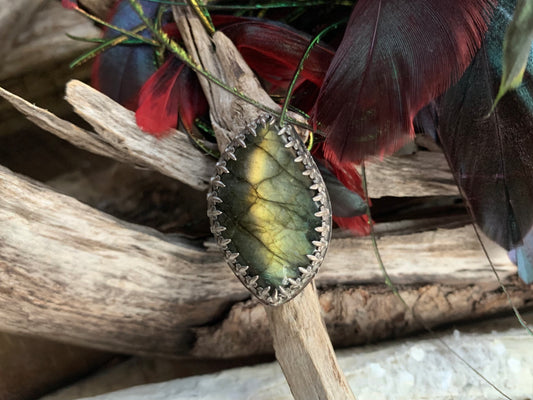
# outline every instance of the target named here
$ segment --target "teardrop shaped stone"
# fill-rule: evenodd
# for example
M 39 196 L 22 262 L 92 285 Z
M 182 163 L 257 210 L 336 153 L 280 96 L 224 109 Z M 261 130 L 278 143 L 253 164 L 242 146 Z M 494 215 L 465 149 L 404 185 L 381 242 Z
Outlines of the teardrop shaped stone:
M 280 128 L 273 118 L 262 118 L 239 135 L 230 143 L 217 164 L 217 175 L 212 178 L 211 190 L 208 196 L 212 230 L 232 269 L 250 291 L 266 304 L 274 305 L 281 304 L 291 299 L 312 279 L 324 257 L 331 230 L 331 217 L 329 200 L 323 180 L 311 156 L 298 136 L 291 127 Z

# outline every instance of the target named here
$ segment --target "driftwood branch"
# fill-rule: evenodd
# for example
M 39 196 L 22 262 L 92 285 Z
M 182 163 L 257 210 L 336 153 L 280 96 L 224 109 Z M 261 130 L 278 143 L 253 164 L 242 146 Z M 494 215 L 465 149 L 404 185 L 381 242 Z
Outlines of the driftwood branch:
M 138 128 L 135 122 L 133 113 L 119 105 L 101 93 L 78 81 L 72 81 L 68 84 L 66 99 L 73 106 L 75 111 L 92 125 L 97 133 L 85 130 L 52 114 L 1 88 L 0 95 L 40 127 L 86 150 L 131 164 L 144 166 L 162 173 L 200 190 L 205 190 L 214 166 L 214 161 L 195 148 L 184 132 L 176 131 L 171 135 L 162 139 L 155 139 Z M 413 155 L 388 157 L 382 164 L 369 163 L 366 170 L 370 197 L 375 198 L 389 196 L 446 196 L 459 195 L 443 154 L 436 152 L 419 152 Z
M 0 169 L 0 322 L 0 331 L 29 334 L 82 345 L 126 353 L 170 356 L 219 357 L 236 357 L 273 351 L 264 309 L 254 301 L 240 303 L 250 296 L 221 260 L 219 253 L 182 239 L 164 236 L 153 230 L 121 222 L 81 203 L 14 174 L 5 169 Z M 508 309 L 506 298 L 501 294 L 471 227 L 396 236 L 382 236 L 378 241 L 384 261 L 393 280 L 399 284 L 403 295 L 431 325 L 484 315 Z M 419 330 L 418 326 L 384 285 L 368 238 L 335 238 L 317 280 L 321 293 L 320 302 L 335 344 L 349 345 Z M 516 271 L 503 250 L 491 247 L 491 254 L 500 275 L 518 306 L 531 304 L 533 292 L 517 281 Z
M 314 284 L 312 282 L 292 301 L 276 308 L 265 306 L 273 341 L 276 357 L 284 373 L 295 399 L 346 400 L 355 399 L 343 373 L 338 364 L 332 345 L 321 316 L 321 310 Z
M 283 369 L 292 392 L 296 399 L 354 399 L 353 395 L 336 361 L 332 346 L 320 314 L 320 308 L 315 291 L 310 287 L 296 299 L 277 308 L 267 308 L 267 315 L 276 350 L 276 356 Z M 174 6 L 173 10 L 181 34 L 191 56 L 195 61 L 221 81 L 258 102 L 269 107 L 278 108 L 261 86 L 255 76 L 231 41 L 221 32 L 215 32 L 211 38 L 207 34 L 198 17 L 187 8 L 181 8 Z M 259 116 L 260 112 L 255 106 L 239 99 L 235 94 L 222 89 L 203 77 L 199 77 L 210 106 L 210 115 L 221 153 L 227 146 L 229 141 Z M 309 330 L 313 330 L 314 335 L 309 335 Z
M 96 133 L 85 130 L 48 112 L 1 88 L 0 95 L 40 127 L 83 149 L 121 161 L 140 166 L 146 166 L 198 189 L 207 189 L 208 178 L 211 174 L 213 162 L 205 155 L 193 147 L 186 134 L 178 131 L 166 138 L 158 139 L 144 132 L 136 125 L 133 113 L 117 104 L 106 96 L 78 81 L 71 81 L 67 87 L 67 99 L 72 103 L 79 114 L 92 124 Z
M 90 21 L 74 12 L 67 12 L 58 1 L 44 0 L 37 0 L 10 2 L 2 0 L 0 4 L 4 3 L 0 17 L 0 36 L 2 40 L 0 47 L 0 56 L 2 60 L 0 64 L 0 80 L 2 80 L 45 68 L 60 62 L 67 62 L 93 46 L 89 43 L 73 40 L 67 37 L 66 33 L 81 37 L 98 37 L 100 32 Z

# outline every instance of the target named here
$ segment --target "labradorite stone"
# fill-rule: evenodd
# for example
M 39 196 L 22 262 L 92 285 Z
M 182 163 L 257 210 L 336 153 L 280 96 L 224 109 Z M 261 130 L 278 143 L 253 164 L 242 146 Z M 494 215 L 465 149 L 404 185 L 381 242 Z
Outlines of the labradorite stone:
M 236 161 L 229 160 L 226 165 L 230 173 L 222 176 L 225 187 L 218 190 L 218 196 L 224 201 L 216 207 L 224 213 L 217 220 L 228 229 L 221 235 L 232 240 L 228 247 L 231 252 L 240 254 L 235 262 L 249 266 L 248 276 L 259 276 L 257 283 L 259 287 L 276 287 L 287 284 L 286 278 L 297 278 L 300 274 L 298 267 L 307 267 L 310 263 L 307 254 L 312 254 L 315 248 L 311 241 L 320 240 L 320 234 L 314 229 L 322 224 L 322 219 L 313 215 L 319 210 L 320 205 L 311 198 L 317 193 L 308 188 L 313 184 L 309 177 L 301 174 L 306 169 L 302 163 L 293 161 L 296 155 L 294 150 L 285 148 L 282 138 L 277 135 L 277 128 L 257 127 L 257 137 L 248 134 L 246 141 L 246 148 L 239 148 L 235 150 Z

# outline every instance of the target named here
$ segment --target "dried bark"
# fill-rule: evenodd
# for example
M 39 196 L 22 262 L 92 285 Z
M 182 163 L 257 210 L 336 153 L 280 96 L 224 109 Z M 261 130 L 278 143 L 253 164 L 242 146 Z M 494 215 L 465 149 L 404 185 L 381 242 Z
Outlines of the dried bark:
M 218 251 L 212 251 L 213 243 L 204 248 L 199 243 L 162 235 L 150 229 L 121 222 L 81 203 L 14 174 L 2 168 L 0 172 L 0 308 L 0 331 L 27 334 L 123 353 L 171 356 L 218 357 L 235 357 L 271 351 L 265 313 L 255 302 L 235 304 L 250 297 L 222 261 Z M 421 314 L 433 324 L 484 315 L 508 309 L 471 228 L 440 230 L 401 236 L 382 236 L 378 241 L 385 263 L 394 281 L 404 286 L 410 304 L 422 304 L 429 309 Z M 385 323 L 392 336 L 419 329 L 408 318 L 408 314 L 384 287 L 369 238 L 335 238 L 317 281 L 322 292 L 321 303 L 336 343 L 345 345 L 371 340 Z M 493 261 L 518 306 L 531 304 L 533 291 L 516 281 L 516 268 L 507 260 L 504 250 L 491 249 Z

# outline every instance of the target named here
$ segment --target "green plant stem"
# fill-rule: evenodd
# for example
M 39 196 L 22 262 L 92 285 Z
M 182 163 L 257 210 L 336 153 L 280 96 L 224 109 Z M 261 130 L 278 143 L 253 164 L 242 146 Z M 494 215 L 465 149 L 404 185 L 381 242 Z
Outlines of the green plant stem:
M 158 31 L 144 14 L 142 7 L 137 0 L 128 0 L 132 7 L 137 13 L 143 22 L 161 44 L 165 46 L 168 50 L 179 58 L 192 69 L 213 83 L 233 94 L 242 100 L 253 105 L 259 109 L 279 118 L 280 112 L 270 108 L 243 94 L 236 89 L 229 86 L 219 79 L 208 72 L 200 65 L 195 62 L 184 49 L 171 39 L 164 32 Z M 313 130 L 309 125 L 293 119 L 287 118 L 290 123 L 304 128 L 309 130 Z
M 290 100 L 292 96 L 298 79 L 300 75 L 306 61 L 313 47 L 320 41 L 323 36 L 332 30 L 338 28 L 338 26 L 347 20 L 343 20 L 329 26 L 324 29 L 320 32 L 311 40 L 299 62 L 288 89 L 286 97 L 280 115 L 280 125 L 284 126 L 287 111 L 289 106 Z

